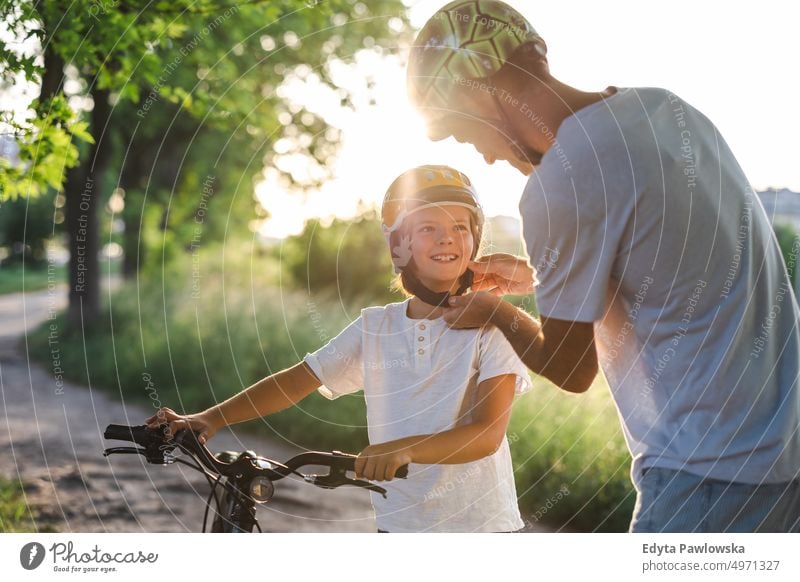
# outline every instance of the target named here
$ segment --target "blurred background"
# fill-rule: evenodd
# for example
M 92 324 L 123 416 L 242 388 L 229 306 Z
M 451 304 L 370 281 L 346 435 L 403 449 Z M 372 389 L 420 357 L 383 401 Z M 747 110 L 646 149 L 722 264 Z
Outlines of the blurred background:
M 54 332 L 65 378 L 128 402 L 150 403 L 155 385 L 160 402 L 189 413 L 222 400 L 268 374 L 293 364 L 334 336 L 366 306 L 403 299 L 390 290 L 392 271 L 375 211 L 390 181 L 409 166 L 442 162 L 463 170 L 474 180 L 490 220 L 483 251 L 523 254 L 517 203 L 526 179 L 507 165 L 488 166 L 471 148 L 452 142 L 430 143 L 405 97 L 405 54 L 417 28 L 441 5 L 441 1 L 260 0 L 91 0 L 86 2 L 2 0 L 0 10 L 0 294 L 60 293 L 67 301 L 42 327 L 21 332 L 26 358 L 51 368 Z M 793 30 L 780 2 L 738 6 L 714 2 L 659 8 L 631 1 L 537 3 L 515 2 L 547 41 L 552 73 L 585 91 L 609 86 L 664 85 L 706 113 L 719 126 L 763 200 L 793 272 L 800 213 L 800 175 L 793 157 L 800 126 L 793 102 L 800 82 L 793 71 Z M 529 521 L 555 531 L 626 531 L 635 498 L 629 482 L 629 455 L 603 378 L 586 396 L 571 397 L 536 377 L 536 389 L 517 401 L 509 431 L 521 507 Z M 245 429 L 302 447 L 357 451 L 366 444 L 363 397 L 356 395 L 330 402 L 314 394 L 296 408 L 248 425 Z M 25 480 L 10 454 L 0 455 L 0 531 L 36 529 L 36 512 L 25 505 Z M 535 314 L 535 302 L 529 297 L 513 300 Z

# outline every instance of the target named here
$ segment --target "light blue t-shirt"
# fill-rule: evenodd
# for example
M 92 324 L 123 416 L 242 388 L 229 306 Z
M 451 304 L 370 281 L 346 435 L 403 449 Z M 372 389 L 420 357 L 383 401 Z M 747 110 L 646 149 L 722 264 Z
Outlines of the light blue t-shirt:
M 800 359 L 799 310 L 776 239 L 762 206 L 720 133 L 706 117 L 666 89 L 623 89 L 564 120 L 551 147 L 529 181 L 520 206 L 531 263 L 538 269 L 537 303 L 544 317 L 595 323 L 599 361 L 611 388 L 634 461 L 632 472 L 635 483 L 644 467 L 653 466 L 684 470 L 702 476 L 746 483 L 783 482 L 797 478 L 800 465 L 798 366 Z

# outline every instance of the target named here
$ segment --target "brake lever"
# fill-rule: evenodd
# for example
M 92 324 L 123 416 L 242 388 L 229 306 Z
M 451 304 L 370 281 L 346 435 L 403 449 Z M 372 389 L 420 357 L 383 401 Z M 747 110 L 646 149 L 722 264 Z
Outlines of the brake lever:
M 152 464 L 168 465 L 174 462 L 174 458 L 167 458 L 164 454 L 172 451 L 175 447 L 160 447 L 151 446 L 147 447 L 115 447 L 104 449 L 103 456 L 107 457 L 112 454 L 137 454 L 145 457 L 148 462 Z
M 112 454 L 137 454 L 141 455 L 145 452 L 143 448 L 137 447 L 113 447 L 104 449 L 103 454 L 104 457 L 107 457 Z
M 379 493 L 385 498 L 387 498 L 387 492 L 384 488 L 367 481 L 356 479 L 351 479 L 342 474 L 335 474 L 333 473 L 326 475 L 306 475 L 305 480 L 319 487 L 327 489 L 334 489 L 340 486 L 346 485 L 350 485 L 362 488 Z

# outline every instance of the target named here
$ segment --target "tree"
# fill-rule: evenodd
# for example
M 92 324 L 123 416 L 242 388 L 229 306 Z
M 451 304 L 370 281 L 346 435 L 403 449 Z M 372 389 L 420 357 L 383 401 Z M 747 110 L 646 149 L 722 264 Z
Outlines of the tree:
M 23 79 L 40 84 L 40 98 L 31 103 L 31 119 L 21 121 L 5 116 L 6 127 L 14 131 L 21 150 L 19 166 L 5 165 L 0 182 L 0 197 L 35 196 L 45 188 L 64 189 L 66 200 L 66 227 L 70 243 L 70 322 L 74 326 L 95 320 L 99 310 L 98 275 L 98 209 L 109 193 L 98 191 L 112 167 L 126 195 L 126 222 L 133 228 L 138 213 L 139 225 L 160 230 L 162 248 L 190 245 L 197 232 L 186 221 L 201 210 L 202 190 L 210 168 L 214 168 L 213 203 L 229 209 L 200 224 L 203 233 L 226 233 L 232 218 L 237 227 L 253 216 L 252 180 L 274 157 L 270 146 L 287 138 L 296 150 L 324 168 L 336 137 L 313 112 L 293 110 L 283 104 L 277 89 L 289 78 L 312 74 L 327 88 L 337 89 L 328 67 L 335 60 L 348 60 L 363 46 L 392 46 L 400 35 L 404 5 L 398 0 L 381 3 L 383 15 L 372 15 L 365 4 L 351 0 L 312 2 L 298 0 L 231 2 L 208 0 L 139 1 L 127 0 L 96 0 L 87 6 L 63 0 L 13 0 L 3 3 L 0 10 L 12 41 L 0 40 L 0 74 L 7 84 Z M 32 52 L 15 50 L 14 41 L 33 43 L 39 49 Z M 128 239 L 125 246 L 137 245 L 136 256 L 143 241 Z M 83 106 L 70 106 L 78 96 Z M 147 204 L 161 206 L 156 213 Z

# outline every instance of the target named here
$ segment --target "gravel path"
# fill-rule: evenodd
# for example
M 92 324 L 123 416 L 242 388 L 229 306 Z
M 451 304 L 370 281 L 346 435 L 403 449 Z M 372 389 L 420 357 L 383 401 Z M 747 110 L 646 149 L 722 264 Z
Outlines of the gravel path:
M 147 465 L 143 457 L 118 455 L 105 459 L 101 453 L 106 445 L 101 434 L 107 423 L 140 425 L 153 409 L 112 399 L 107 392 L 58 381 L 56 369 L 30 361 L 25 334 L 47 320 L 49 314 L 66 306 L 66 288 L 48 291 L 0 296 L 0 477 L 23 481 L 28 504 L 38 512 L 38 527 L 49 526 L 64 532 L 200 532 L 208 485 L 201 475 L 178 464 L 164 467 Z M 370 532 L 376 530 L 367 492 L 345 488 L 334 491 L 319 490 L 295 479 L 277 482 L 274 500 L 259 510 L 259 520 L 264 531 L 299 532 Z M 298 452 L 284 444 L 245 434 L 224 431 L 210 442 L 214 450 L 255 450 L 260 454 L 280 460 Z

